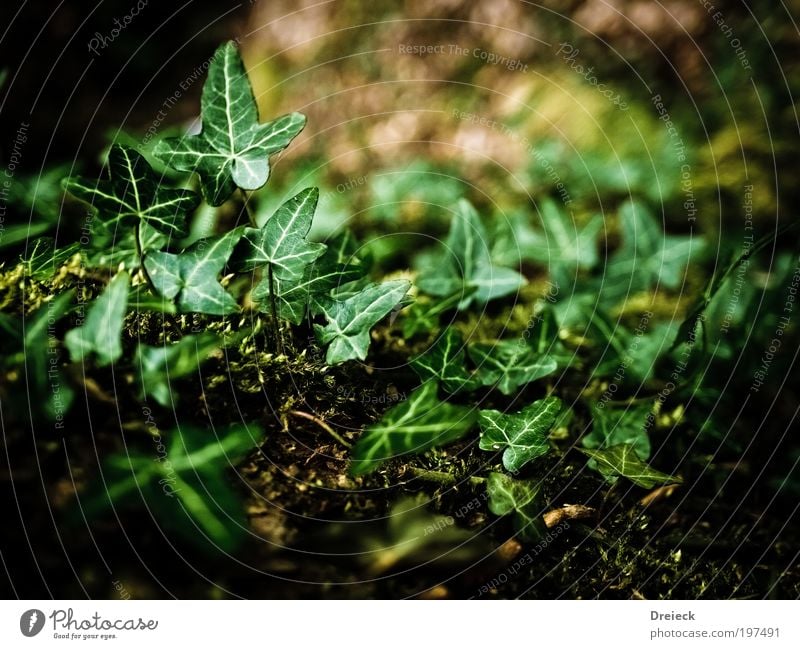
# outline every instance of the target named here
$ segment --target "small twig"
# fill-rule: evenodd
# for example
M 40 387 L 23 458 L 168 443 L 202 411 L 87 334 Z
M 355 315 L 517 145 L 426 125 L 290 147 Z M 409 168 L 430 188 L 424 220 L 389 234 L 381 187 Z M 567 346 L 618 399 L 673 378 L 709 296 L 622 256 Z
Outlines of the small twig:
M 444 486 L 455 486 L 460 482 L 454 475 L 440 471 L 420 469 L 414 467 L 410 467 L 406 470 L 415 477 L 424 480 L 437 483 Z M 478 476 L 469 476 L 468 480 L 470 484 L 477 486 L 482 485 L 486 482 L 486 479 Z
M 297 417 L 301 417 L 313 422 L 328 433 L 332 437 L 341 444 L 347 448 L 352 448 L 352 444 L 350 443 L 337 433 L 327 422 L 316 416 L 302 411 L 292 410 L 288 413 Z

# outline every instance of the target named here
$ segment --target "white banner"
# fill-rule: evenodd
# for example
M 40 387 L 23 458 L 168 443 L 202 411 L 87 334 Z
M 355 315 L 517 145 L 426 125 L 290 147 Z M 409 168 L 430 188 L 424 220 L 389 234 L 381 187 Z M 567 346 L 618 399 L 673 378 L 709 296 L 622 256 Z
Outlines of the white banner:
M 657 647 L 799 647 L 798 623 L 800 604 L 795 601 L 614 602 L 492 601 L 167 601 L 131 600 L 127 601 L 3 601 L 0 605 L 0 648 L 60 646 L 166 647 L 173 643 L 201 642 L 203 648 L 218 644 L 265 647 L 287 646 L 355 649 L 360 646 L 401 647 L 541 647 L 546 642 L 570 647 L 584 641 L 590 647 L 637 648 L 647 644 Z

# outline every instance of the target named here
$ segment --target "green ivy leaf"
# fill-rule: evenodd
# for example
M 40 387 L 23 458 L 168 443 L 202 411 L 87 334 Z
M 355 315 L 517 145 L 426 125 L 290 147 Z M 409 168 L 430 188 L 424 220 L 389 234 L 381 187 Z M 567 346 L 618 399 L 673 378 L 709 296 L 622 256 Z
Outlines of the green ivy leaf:
M 305 268 L 323 254 L 326 248 L 324 244 L 307 242 L 306 237 L 310 229 L 320 191 L 314 187 L 305 189 L 281 205 L 261 229 L 246 228 L 233 256 L 232 265 L 236 270 L 250 271 L 260 266 L 271 265 L 275 277 L 283 279 L 297 279 L 302 278 Z
M 259 442 L 252 433 L 258 426 L 238 424 L 218 432 L 184 425 L 164 435 L 165 452 L 163 456 L 133 451 L 111 455 L 103 463 L 103 491 L 92 495 L 81 503 L 82 510 L 92 516 L 110 506 L 118 507 L 122 504 L 139 502 L 155 515 L 161 524 L 175 530 L 188 540 L 203 543 L 210 540 L 218 549 L 228 552 L 235 550 L 248 533 L 240 496 L 225 476 L 225 471 L 236 463 L 242 455 Z
M 651 445 L 646 426 L 647 420 L 650 410 L 650 405 L 643 405 L 626 408 L 617 408 L 601 407 L 595 403 L 592 409 L 593 421 L 592 431 L 582 439 L 582 445 L 588 449 L 604 449 L 620 445 L 629 445 L 633 447 L 640 458 L 646 460 L 650 457 Z
M 551 374 L 557 370 L 558 362 L 552 357 L 538 353 L 522 340 L 510 340 L 491 343 L 476 343 L 469 346 L 468 351 L 470 357 L 477 367 L 476 376 L 481 385 L 492 386 L 505 395 L 512 395 L 522 386 Z
M 151 397 L 164 407 L 172 407 L 177 399 L 176 392 L 172 390 L 171 382 L 194 373 L 220 346 L 221 340 L 213 334 L 186 335 L 177 342 L 160 346 L 138 345 L 133 364 L 137 367 L 142 397 L 146 400 Z
M 476 412 L 474 408 L 439 401 L 437 397 L 437 384 L 430 380 L 411 394 L 408 400 L 389 409 L 378 423 L 368 426 L 352 450 L 351 473 L 355 475 L 368 473 L 376 469 L 380 463 L 397 456 L 413 453 L 420 453 L 431 448 L 452 442 L 466 435 L 475 426 Z
M 111 364 L 120 358 L 123 352 L 121 337 L 127 306 L 130 278 L 126 272 L 121 272 L 114 277 L 105 290 L 90 306 L 83 325 L 68 331 L 65 337 L 65 345 L 69 351 L 73 362 L 83 361 L 88 355 L 94 355 L 98 366 L 103 366 Z
M 83 178 L 67 178 L 64 183 L 64 188 L 77 198 L 92 205 L 96 210 L 105 230 L 115 236 L 127 226 L 145 223 L 160 232 L 174 238 L 184 237 L 188 232 L 185 214 L 192 211 L 199 205 L 200 197 L 187 189 L 175 189 L 164 186 L 162 177 L 153 170 L 145 158 L 130 147 L 113 144 L 108 155 L 109 180 L 91 180 Z
M 155 288 L 164 298 L 174 299 L 179 312 L 193 312 L 214 315 L 225 315 L 238 311 L 236 300 L 219 284 L 218 277 L 228 260 L 242 233 L 242 228 L 236 228 L 223 235 L 199 240 L 179 254 L 156 251 L 145 254 L 144 265 Z
M 467 309 L 474 300 L 481 304 L 514 293 L 527 282 L 524 277 L 514 270 L 494 265 L 492 261 L 487 233 L 474 207 L 467 201 L 462 199 L 459 203 L 458 210 L 453 220 L 446 242 L 444 260 L 441 255 L 430 260 L 432 267 L 423 270 L 417 282 L 420 289 L 431 295 L 444 297 L 460 291 L 468 291 L 459 304 L 459 309 Z
M 479 386 L 472 378 L 465 365 L 466 361 L 465 346 L 461 335 L 455 328 L 447 328 L 432 347 L 410 361 L 411 367 L 423 381 L 433 380 L 438 381 L 447 392 L 454 393 L 462 390 L 469 391 Z
M 75 243 L 59 248 L 55 248 L 55 240 L 49 237 L 42 237 L 33 241 L 29 249 L 21 259 L 26 276 L 39 280 L 51 278 L 61 266 L 80 250 L 79 244 Z
M 644 204 L 637 201 L 628 201 L 620 207 L 619 214 L 622 233 L 622 245 L 611 258 L 602 279 L 602 293 L 611 298 L 618 299 L 638 290 L 646 290 L 657 284 L 677 289 L 682 283 L 686 266 L 693 254 L 697 254 L 705 244 L 699 237 L 665 235 L 662 228 Z
M 305 117 L 297 112 L 259 125 L 257 105 L 238 50 L 232 41 L 220 47 L 214 55 L 202 96 L 202 130 L 200 134 L 162 140 L 154 147 L 153 154 L 164 163 L 178 170 L 197 173 L 200 177 L 204 196 L 211 205 L 218 206 L 227 200 L 237 187 L 246 190 L 257 190 L 265 184 L 270 174 L 269 156 L 284 150 L 305 125 Z
M 331 260 L 327 251 L 320 259 L 307 266 L 301 278 L 287 280 L 276 278 L 276 290 L 278 310 L 278 316 L 295 324 L 300 324 L 310 310 L 315 314 L 321 312 L 320 303 L 324 304 L 330 302 L 331 292 L 344 285 L 362 278 L 367 270 L 361 264 L 344 264 Z M 261 282 L 252 293 L 253 300 L 265 305 L 269 295 L 267 282 Z
M 659 472 L 653 469 L 637 455 L 635 448 L 632 444 L 621 444 L 607 448 L 598 450 L 588 449 L 577 449 L 597 462 L 597 467 L 600 473 L 607 478 L 621 476 L 626 478 L 638 486 L 649 489 L 662 484 L 678 484 L 683 481 L 678 477 Z
M 410 338 L 420 333 L 426 333 L 434 331 L 439 327 L 441 315 L 457 307 L 466 296 L 466 291 L 461 291 L 440 299 L 423 301 L 418 299 L 407 311 L 403 323 L 403 334 L 406 338 Z M 475 292 L 474 288 L 469 292 Z
M 515 528 L 522 541 L 535 541 L 543 535 L 546 529 L 542 518 L 543 510 L 539 496 L 541 486 L 540 482 L 515 480 L 507 475 L 493 472 L 489 474 L 487 482 L 487 490 L 489 498 L 488 506 L 491 512 L 499 516 L 513 514 Z
M 526 241 L 521 251 L 523 258 L 548 266 L 552 277 L 568 279 L 574 277 L 578 269 L 591 269 L 598 263 L 597 238 L 603 226 L 603 221 L 600 217 L 591 219 L 581 227 L 551 199 L 544 199 L 540 204 L 542 232 L 537 231 L 534 241 Z
M 558 397 L 548 397 L 532 403 L 516 413 L 505 413 L 495 410 L 480 410 L 479 421 L 481 432 L 479 447 L 483 450 L 495 451 L 505 449 L 503 455 L 503 465 L 509 472 L 516 472 L 528 462 L 549 452 L 548 434 L 561 414 L 564 404 Z
M 404 299 L 410 286 L 410 282 L 403 280 L 395 280 L 368 286 L 353 296 L 343 300 L 334 300 L 322 306 L 324 315 L 328 322 L 327 326 L 314 325 L 317 338 L 324 344 L 328 345 L 326 362 L 331 365 L 354 359 L 365 360 L 370 341 L 369 331 L 376 324 Z

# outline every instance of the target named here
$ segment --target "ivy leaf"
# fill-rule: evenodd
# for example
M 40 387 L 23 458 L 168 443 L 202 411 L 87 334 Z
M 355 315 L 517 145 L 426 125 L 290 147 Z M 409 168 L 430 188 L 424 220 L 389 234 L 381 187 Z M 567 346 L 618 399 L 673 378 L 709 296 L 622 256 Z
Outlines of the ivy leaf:
M 665 235 L 659 224 L 644 204 L 637 201 L 628 201 L 620 207 L 619 214 L 622 233 L 622 245 L 611 258 L 602 279 L 602 293 L 617 300 L 634 291 L 646 290 L 657 284 L 672 288 L 678 288 L 683 280 L 685 267 L 692 257 L 705 245 L 699 237 Z
M 279 278 L 275 279 L 278 310 L 278 316 L 295 324 L 300 324 L 311 308 L 313 313 L 320 312 L 319 304 L 321 299 L 325 304 L 330 300 L 331 292 L 340 287 L 363 277 L 367 269 L 359 264 L 344 264 L 336 262 L 327 251 L 320 259 L 307 266 L 301 278 L 287 280 Z M 264 303 L 269 297 L 268 282 L 262 282 L 253 290 L 252 297 L 254 301 Z
M 539 496 L 541 486 L 539 482 L 515 480 L 505 474 L 493 472 L 489 474 L 487 482 L 487 491 L 489 498 L 488 506 L 491 512 L 499 516 L 513 514 L 515 528 L 523 541 L 535 541 L 543 535 L 546 529 L 542 518 L 543 510 Z
M 678 477 L 662 473 L 653 469 L 637 455 L 635 448 L 632 444 L 620 444 L 604 449 L 597 450 L 589 449 L 577 449 L 597 462 L 597 467 L 600 473 L 607 478 L 617 476 L 623 476 L 638 486 L 651 490 L 655 485 L 680 483 L 683 481 Z
M 42 237 L 33 241 L 30 250 L 26 250 L 26 254 L 21 260 L 26 276 L 41 280 L 51 278 L 61 266 L 80 250 L 80 245 L 75 243 L 59 248 L 55 248 L 55 240 L 49 237 Z
M 593 421 L 592 431 L 582 439 L 582 445 L 588 449 L 604 449 L 624 444 L 632 446 L 640 459 L 647 460 L 651 455 L 651 445 L 646 426 L 650 409 L 650 405 L 643 405 L 627 408 L 615 408 L 601 407 L 595 403 L 592 409 Z
M 133 451 L 111 455 L 103 463 L 103 490 L 80 503 L 82 510 L 93 515 L 109 506 L 116 507 L 123 503 L 139 502 L 157 517 L 160 524 L 173 529 L 190 541 L 202 543 L 209 540 L 218 549 L 228 552 L 235 550 L 248 533 L 240 497 L 224 475 L 226 469 L 233 466 L 243 454 L 258 443 L 253 433 L 258 426 L 237 424 L 219 432 L 185 425 L 170 431 L 163 436 L 166 447 L 163 456 Z
M 121 231 L 127 226 L 145 223 L 159 232 L 175 238 L 185 237 L 188 232 L 185 216 L 199 205 L 200 197 L 187 189 L 175 189 L 164 186 L 162 176 L 154 171 L 144 157 L 131 147 L 115 144 L 110 149 L 108 160 L 109 180 L 92 180 L 81 178 L 67 178 L 64 183 L 64 188 L 78 199 L 90 204 L 96 209 L 105 231 L 114 234 Z
M 201 239 L 179 254 L 156 251 L 145 254 L 144 266 L 156 290 L 166 299 L 174 299 L 180 312 L 193 312 L 214 315 L 226 315 L 239 310 L 236 301 L 219 283 L 218 277 L 228 260 L 242 233 L 242 228 L 236 228 L 221 236 Z
M 333 300 L 323 306 L 323 313 L 328 322 L 326 326 L 314 325 L 317 338 L 324 344 L 329 345 L 326 356 L 326 362 L 331 365 L 354 359 L 365 360 L 370 341 L 369 330 L 402 301 L 410 287 L 410 282 L 403 280 L 396 280 L 368 286 L 355 295 L 344 300 Z
M 281 205 L 261 229 L 246 228 L 232 260 L 232 265 L 236 270 L 249 271 L 264 265 L 271 265 L 275 276 L 284 279 L 301 278 L 306 267 L 325 252 L 326 246 L 320 243 L 311 243 L 306 240 L 319 197 L 319 189 L 314 187 L 305 189 Z
M 463 390 L 475 389 L 478 385 L 472 378 L 466 367 L 466 361 L 465 346 L 461 335 L 455 328 L 447 328 L 431 348 L 413 359 L 409 363 L 422 381 L 438 381 L 447 392 L 453 393 Z
M 88 355 L 94 355 L 99 366 L 109 365 L 119 359 L 123 351 L 121 337 L 127 306 L 129 287 L 129 275 L 125 272 L 121 272 L 114 277 L 105 290 L 90 306 L 83 325 L 68 331 L 65 337 L 65 345 L 69 351 L 73 362 L 83 361 Z
M 558 364 L 555 358 L 537 353 L 522 340 L 510 340 L 491 343 L 476 343 L 469 346 L 468 351 L 470 357 L 477 367 L 476 378 L 482 385 L 493 386 L 505 395 L 512 395 L 522 386 L 551 374 L 557 370 Z
M 420 289 L 431 295 L 445 297 L 462 290 L 469 291 L 459 303 L 459 309 L 464 310 L 474 301 L 480 304 L 514 293 L 527 282 L 517 271 L 494 265 L 492 261 L 487 233 L 474 207 L 467 201 L 462 199 L 459 203 L 458 210 L 453 220 L 446 243 L 443 260 L 441 255 L 429 259 L 430 267 L 423 270 L 417 282 Z
M 551 199 L 546 199 L 540 203 L 540 209 L 543 233 L 538 233 L 538 240 L 528 244 L 522 252 L 524 257 L 536 262 L 545 263 L 549 266 L 552 275 L 567 274 L 572 277 L 578 269 L 591 269 L 598 263 L 597 238 L 603 226 L 602 218 L 593 218 L 581 227 L 570 217 Z
M 204 196 L 211 205 L 218 206 L 227 200 L 237 187 L 246 190 L 257 190 L 265 184 L 270 174 L 269 156 L 284 150 L 305 125 L 305 117 L 298 113 L 289 114 L 267 123 L 259 124 L 257 104 L 236 45 L 229 41 L 218 49 L 212 60 L 202 94 L 202 130 L 200 134 L 162 140 L 154 147 L 153 154 L 164 163 L 178 170 L 197 173 L 200 177 Z
M 420 333 L 425 333 L 434 331 L 438 328 L 441 315 L 452 309 L 456 308 L 466 296 L 466 291 L 460 291 L 441 299 L 424 301 L 418 300 L 408 309 L 403 322 L 403 334 L 405 338 L 410 338 Z M 474 292 L 476 288 L 472 288 L 470 292 Z
M 479 421 L 481 432 L 479 447 L 483 450 L 498 450 L 505 449 L 503 455 L 503 465 L 509 472 L 516 472 L 528 462 L 549 452 L 548 433 L 556 422 L 563 409 L 563 403 L 558 397 L 549 397 L 536 401 L 516 413 L 507 414 L 496 410 L 480 410 Z
M 352 450 L 351 473 L 355 475 L 368 473 L 376 469 L 380 463 L 397 456 L 413 453 L 420 453 L 433 447 L 447 444 L 461 438 L 473 428 L 476 420 L 476 412 L 474 408 L 439 401 L 437 397 L 437 384 L 430 380 L 411 394 L 408 400 L 389 409 L 378 423 L 368 426 Z
M 220 346 L 220 339 L 213 334 L 185 335 L 178 342 L 159 346 L 139 345 L 135 354 L 134 363 L 138 371 L 142 397 L 146 400 L 151 397 L 164 407 L 172 407 L 177 398 L 170 382 L 194 373 Z

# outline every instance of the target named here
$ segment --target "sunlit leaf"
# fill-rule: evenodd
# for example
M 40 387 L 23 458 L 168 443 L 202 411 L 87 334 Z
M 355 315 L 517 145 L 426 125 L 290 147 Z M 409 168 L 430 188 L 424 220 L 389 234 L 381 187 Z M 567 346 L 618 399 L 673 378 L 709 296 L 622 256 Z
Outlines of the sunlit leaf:
M 323 311 L 327 321 L 327 326 L 314 325 L 317 338 L 324 344 L 328 345 L 326 360 L 331 365 L 354 359 L 365 360 L 370 341 L 370 329 L 387 315 L 402 301 L 410 287 L 410 282 L 403 280 L 394 280 L 368 286 L 353 296 L 343 300 L 335 300 L 323 306 Z
M 163 183 L 163 178 L 153 171 L 146 159 L 133 149 L 119 144 L 113 144 L 108 155 L 109 180 L 92 180 L 84 178 L 67 178 L 64 184 L 65 189 L 79 199 L 92 205 L 97 211 L 98 217 L 107 231 L 115 235 L 127 226 L 145 222 L 157 231 L 175 238 L 183 237 L 189 232 L 185 216 L 199 205 L 200 196 L 188 190 L 170 188 Z
M 514 394 L 520 387 L 551 374 L 557 370 L 558 362 L 553 358 L 535 351 L 523 340 L 513 340 L 499 341 L 492 343 L 476 343 L 469 346 L 468 351 L 470 357 L 476 366 L 476 379 L 483 385 L 494 387 L 506 395 Z
M 181 253 L 177 254 L 158 251 L 149 252 L 145 256 L 144 265 L 153 284 L 160 294 L 167 299 L 174 299 L 179 311 L 203 313 L 214 315 L 225 315 L 238 311 L 236 300 L 219 284 L 219 277 L 242 233 L 242 229 L 238 228 L 223 235 L 199 240 Z
M 200 177 L 204 196 L 209 203 L 216 206 L 226 201 L 237 187 L 246 190 L 257 190 L 265 184 L 270 174 L 269 156 L 284 150 L 305 125 L 305 117 L 296 112 L 263 124 L 258 123 L 258 111 L 253 92 L 236 45 L 229 41 L 218 49 L 212 60 L 202 96 L 202 130 L 200 134 L 162 140 L 154 147 L 153 154 L 166 164 L 178 170 L 197 173 Z
M 484 450 L 503 450 L 503 465 L 509 472 L 516 472 L 530 461 L 549 452 L 550 448 L 548 434 L 556 422 L 564 407 L 563 401 L 556 397 L 548 397 L 532 403 L 516 413 L 505 413 L 495 410 L 480 410 L 479 417 L 481 432 L 479 447 Z

